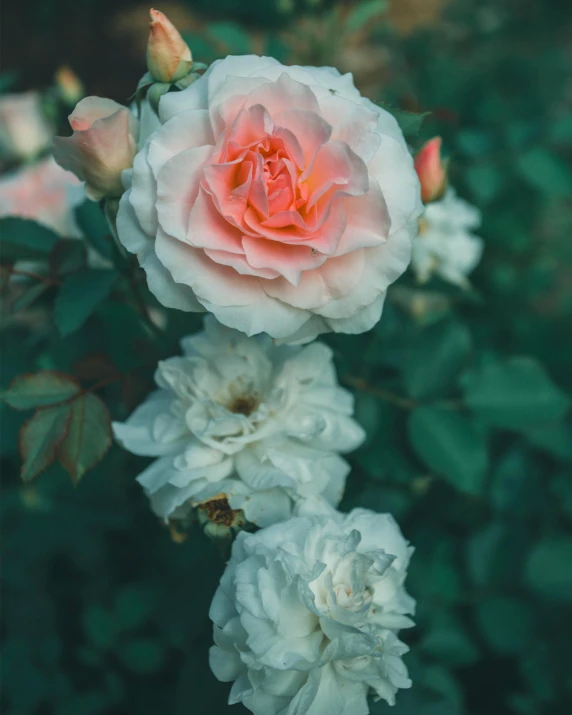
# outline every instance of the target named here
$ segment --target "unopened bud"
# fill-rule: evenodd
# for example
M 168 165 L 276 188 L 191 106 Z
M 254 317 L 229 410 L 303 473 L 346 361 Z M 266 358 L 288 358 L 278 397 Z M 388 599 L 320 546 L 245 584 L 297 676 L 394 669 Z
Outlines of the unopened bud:
M 69 118 L 70 124 L 74 131 L 71 137 L 57 137 L 54 141 L 54 157 L 63 168 L 71 171 L 82 180 L 86 182 L 86 194 L 95 201 L 107 196 L 120 196 L 123 192 L 121 177 L 122 171 L 131 167 L 137 150 L 138 122 L 129 109 L 112 100 L 96 97 L 87 97 L 79 102 Z
M 84 88 L 81 82 L 75 73 L 67 66 L 61 66 L 57 71 L 55 75 L 55 80 L 58 92 L 63 101 L 67 104 L 71 106 L 75 105 L 84 95 Z
M 149 11 L 151 16 L 150 33 L 147 48 L 147 68 L 156 81 L 166 83 L 176 82 L 184 77 L 192 70 L 192 56 L 189 48 L 175 27 L 162 12 L 153 9 Z
M 446 165 L 441 158 L 441 147 L 442 141 L 440 137 L 435 137 L 427 142 L 420 150 L 415 158 L 415 168 L 421 184 L 421 195 L 423 203 L 427 203 L 440 200 L 443 196 L 447 187 L 447 176 Z

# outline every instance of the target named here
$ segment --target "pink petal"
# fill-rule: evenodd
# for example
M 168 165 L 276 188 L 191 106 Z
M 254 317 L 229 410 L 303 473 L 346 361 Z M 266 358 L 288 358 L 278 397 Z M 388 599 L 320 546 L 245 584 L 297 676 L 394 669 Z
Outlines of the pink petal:
M 236 254 L 244 254 L 241 241 L 242 233 L 222 216 L 213 203 L 212 197 L 201 187 L 189 216 L 188 223 L 188 230 L 184 240 L 193 247 L 223 251 Z
M 301 147 L 306 161 L 302 164 L 297 160 L 297 165 L 302 168 L 309 164 L 315 155 L 319 147 L 327 142 L 332 134 L 333 128 L 326 120 L 314 112 L 302 109 L 288 109 L 274 118 L 278 129 L 274 132 L 278 136 L 284 136 L 286 142 L 289 135 L 294 137 Z
M 391 224 L 385 200 L 377 181 L 370 179 L 370 188 L 368 192 L 360 196 L 344 198 L 343 203 L 347 221 L 345 231 L 341 238 L 336 251 L 337 256 L 359 249 L 380 245 L 386 241 L 390 231 Z
M 314 269 L 323 264 L 327 258 L 314 251 L 308 246 L 282 244 L 274 241 L 268 241 L 262 238 L 255 238 L 244 236 L 242 242 L 246 258 L 252 268 L 261 268 L 272 269 L 277 275 L 281 275 L 293 285 L 298 285 L 303 271 Z

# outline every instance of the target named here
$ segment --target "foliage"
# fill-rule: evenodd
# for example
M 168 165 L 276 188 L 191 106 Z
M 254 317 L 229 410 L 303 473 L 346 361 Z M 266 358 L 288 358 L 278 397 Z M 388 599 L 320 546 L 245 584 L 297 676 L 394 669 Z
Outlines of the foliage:
M 369 435 L 366 443 L 351 459 L 353 471 L 342 507 L 364 506 L 393 513 L 415 549 L 408 585 L 418 601 L 417 626 L 407 633 L 413 689 L 399 695 L 394 715 L 562 715 L 571 711 L 572 491 L 570 284 L 572 215 L 572 107 L 565 87 L 571 63 L 563 45 L 571 25 L 559 3 L 452 1 L 443 21 L 407 37 L 398 36 L 370 1 L 348 9 L 347 5 L 299 3 L 304 13 L 272 15 L 265 33 L 228 21 L 230 2 L 216 1 L 204 36 L 186 36 L 197 59 L 209 61 L 226 52 L 265 51 L 284 61 L 322 61 L 343 67 L 360 42 L 369 53 L 383 46 L 385 62 L 377 68 L 372 100 L 429 116 L 407 139 L 415 145 L 438 133 L 451 154 L 452 183 L 483 211 L 486 251 L 468 293 L 434 281 L 421 289 L 408 274 L 390 291 L 381 322 L 368 335 L 328 337 L 341 379 L 356 393 L 357 417 Z M 85 203 L 76 214 L 90 248 L 105 263 L 89 268 L 81 243 L 63 240 L 35 223 L 11 217 L 0 222 L 5 300 L 2 361 L 3 591 L 4 652 L 2 710 L 10 715 L 155 713 L 240 713 L 241 706 L 226 706 L 227 688 L 211 676 L 206 653 L 212 639 L 207 610 L 228 553 L 228 543 L 211 542 L 196 526 L 173 543 L 166 527 L 156 522 L 134 477 L 146 462 L 110 445 L 109 419 L 124 419 L 152 387 L 152 374 L 158 360 L 177 353 L 179 338 L 200 328 L 201 316 L 166 311 L 155 303 L 137 266 L 118 252 L 95 203 Z M 318 40 L 325 25 L 340 29 L 338 43 Z M 243 2 L 235 18 L 251 22 L 256 11 Z M 19 273 L 14 261 L 34 261 L 34 270 Z M 390 712 L 384 703 L 371 703 L 372 714 Z

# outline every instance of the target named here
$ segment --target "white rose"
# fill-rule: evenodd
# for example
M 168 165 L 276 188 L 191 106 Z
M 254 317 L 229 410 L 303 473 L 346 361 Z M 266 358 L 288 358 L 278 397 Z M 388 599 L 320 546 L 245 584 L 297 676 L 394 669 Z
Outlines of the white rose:
M 275 346 L 267 335 L 249 339 L 241 333 L 221 326 L 210 315 L 205 321 L 205 331 L 182 341 L 184 357 L 174 357 L 160 363 L 156 375 L 159 390 L 152 394 L 124 424 L 114 423 L 115 436 L 127 449 L 137 454 L 160 457 L 137 478 L 149 495 L 155 512 L 166 520 L 182 505 L 200 503 L 222 493 L 227 496 L 231 509 L 243 509 L 248 520 L 262 526 L 287 518 L 301 501 L 314 510 L 331 508 L 340 502 L 349 466 L 338 454 L 356 449 L 364 439 L 364 430 L 352 419 L 353 401 L 352 395 L 337 385 L 330 348 L 317 342 L 309 346 Z
M 415 603 L 403 587 L 411 551 L 391 515 L 357 509 L 347 515 L 300 517 L 266 528 L 254 534 L 240 533 L 234 543 L 231 557 L 211 606 L 215 644 L 210 653 L 211 668 L 219 680 L 233 683 L 228 703 L 241 702 L 256 715 L 364 715 L 368 714 L 367 696 L 371 694 L 393 705 L 397 690 L 412 685 L 401 657 L 409 649 L 396 637 L 397 629 L 414 625 L 408 615 L 413 613 Z
M 305 342 L 326 331 L 357 333 L 370 329 L 379 319 L 388 285 L 406 269 L 421 207 L 419 183 L 402 134 L 393 116 L 359 95 L 351 77 L 331 68 L 287 67 L 268 57 L 242 56 L 216 61 L 201 78 L 181 92 L 169 92 L 160 101 L 161 128 L 151 136 L 134 161 L 132 171 L 123 172 L 128 189 L 121 202 L 117 225 L 119 237 L 127 250 L 137 254 L 153 292 L 165 306 L 190 311 L 210 311 L 224 324 L 251 335 L 264 332 L 285 342 Z
M 481 215 L 478 209 L 457 196 L 453 189 L 448 188 L 442 200 L 433 202 L 427 205 L 423 216 L 420 221 L 420 229 L 418 237 L 414 240 L 411 266 L 419 281 L 425 282 L 435 275 L 450 283 L 463 287 L 468 285 L 467 277 L 480 261 L 483 249 L 483 240 L 472 233 L 472 229 L 477 229 L 481 222 Z

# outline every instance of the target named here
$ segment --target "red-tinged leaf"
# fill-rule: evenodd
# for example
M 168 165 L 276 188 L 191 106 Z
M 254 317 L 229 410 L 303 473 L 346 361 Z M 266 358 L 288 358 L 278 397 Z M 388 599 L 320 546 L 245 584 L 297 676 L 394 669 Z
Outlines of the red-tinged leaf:
M 101 380 L 109 378 L 120 377 L 120 372 L 118 368 L 110 357 L 103 353 L 89 353 L 74 364 L 73 369 L 74 374 L 79 378 L 85 380 Z
M 39 409 L 22 427 L 19 436 L 19 447 L 22 460 L 21 478 L 25 481 L 30 481 L 54 461 L 58 447 L 67 434 L 71 413 L 71 407 L 68 403 Z
M 81 392 L 81 388 L 77 381 L 71 376 L 55 371 L 42 371 L 36 373 L 20 375 L 14 378 L 7 389 L 2 394 L 3 399 L 13 408 L 23 410 L 48 406 L 65 402 Z
M 85 393 L 71 402 L 71 417 L 67 434 L 58 449 L 58 456 L 61 463 L 75 483 L 79 481 L 84 473 L 96 465 L 105 455 L 111 446 L 112 440 L 111 420 L 107 407 L 100 398 L 91 393 Z

